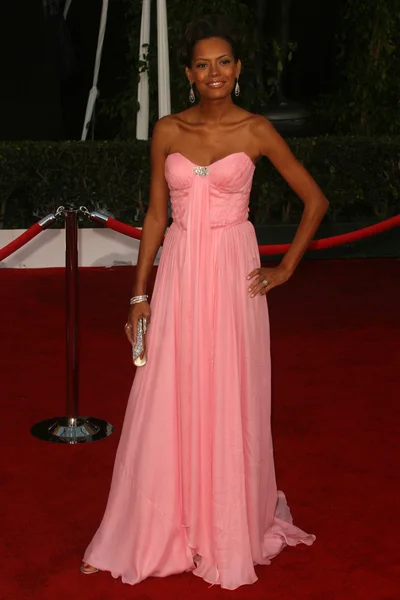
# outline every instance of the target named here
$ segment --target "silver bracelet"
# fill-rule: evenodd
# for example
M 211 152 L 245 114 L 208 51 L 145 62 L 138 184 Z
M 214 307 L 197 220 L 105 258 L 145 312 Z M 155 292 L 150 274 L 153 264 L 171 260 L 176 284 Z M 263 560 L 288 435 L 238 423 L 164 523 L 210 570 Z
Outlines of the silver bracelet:
M 142 302 L 146 302 L 148 299 L 148 295 L 140 295 L 138 296 L 134 296 L 130 298 L 130 305 L 137 304 Z

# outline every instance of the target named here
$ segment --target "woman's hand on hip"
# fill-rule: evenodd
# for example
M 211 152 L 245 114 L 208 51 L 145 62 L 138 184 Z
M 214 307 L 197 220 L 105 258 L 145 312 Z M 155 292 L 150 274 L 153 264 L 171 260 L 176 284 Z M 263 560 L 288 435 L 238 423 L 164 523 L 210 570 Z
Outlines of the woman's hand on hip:
M 281 266 L 271 268 L 266 268 L 262 267 L 254 270 L 248 275 L 247 279 L 254 279 L 248 289 L 250 297 L 254 297 L 258 295 L 264 295 L 274 288 L 286 282 L 290 278 L 291 274 L 288 270 Z

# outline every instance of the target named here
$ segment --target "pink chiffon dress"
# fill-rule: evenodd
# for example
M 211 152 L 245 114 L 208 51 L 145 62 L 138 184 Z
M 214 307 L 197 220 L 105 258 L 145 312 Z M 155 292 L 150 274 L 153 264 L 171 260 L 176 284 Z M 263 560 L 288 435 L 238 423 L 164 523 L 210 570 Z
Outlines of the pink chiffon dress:
M 104 517 L 84 556 L 84 561 L 130 584 L 135 584 L 150 576 L 161 577 L 191 571 L 208 582 L 230 590 L 257 581 L 254 565 L 266 565 L 287 545 L 312 544 L 315 537 L 294 526 L 284 494 L 276 486 L 270 423 L 271 398 L 269 324 L 266 296 L 249 297 L 247 275 L 261 264 L 254 228 L 248 220 L 248 205 L 255 165 L 244 152 L 231 154 L 207 167 L 197 166 L 179 152 L 168 156 L 165 169 L 172 204 L 173 220 L 165 239 L 151 303 L 152 321 L 148 331 L 148 363 L 136 370 L 115 462 L 111 488 Z

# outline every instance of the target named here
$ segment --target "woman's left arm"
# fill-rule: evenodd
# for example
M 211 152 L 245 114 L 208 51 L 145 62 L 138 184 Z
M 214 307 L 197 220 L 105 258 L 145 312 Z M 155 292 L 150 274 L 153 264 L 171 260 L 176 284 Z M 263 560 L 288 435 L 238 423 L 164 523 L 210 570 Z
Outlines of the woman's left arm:
M 295 157 L 286 143 L 271 124 L 263 116 L 257 119 L 256 134 L 260 155 L 266 156 L 276 168 L 289 185 L 302 201 L 304 205 L 303 214 L 295 235 L 289 248 L 278 267 L 271 269 L 264 268 L 255 270 L 249 275 L 249 279 L 258 276 L 252 283 L 249 289 L 251 295 L 262 294 L 285 282 L 293 273 L 313 238 L 330 204 L 321 190 L 308 172 Z M 268 285 L 263 284 L 263 281 L 268 281 Z

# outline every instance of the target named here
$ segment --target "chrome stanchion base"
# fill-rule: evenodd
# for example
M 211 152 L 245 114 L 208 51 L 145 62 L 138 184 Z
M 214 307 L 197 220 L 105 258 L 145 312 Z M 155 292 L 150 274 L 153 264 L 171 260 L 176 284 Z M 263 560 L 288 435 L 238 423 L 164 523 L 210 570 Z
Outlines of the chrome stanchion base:
M 112 434 L 113 430 L 113 426 L 106 421 L 91 417 L 79 417 L 75 418 L 69 417 L 56 417 L 56 418 L 45 420 L 34 425 L 31 429 L 31 434 L 41 440 L 56 443 L 73 444 L 97 441 L 105 438 Z

